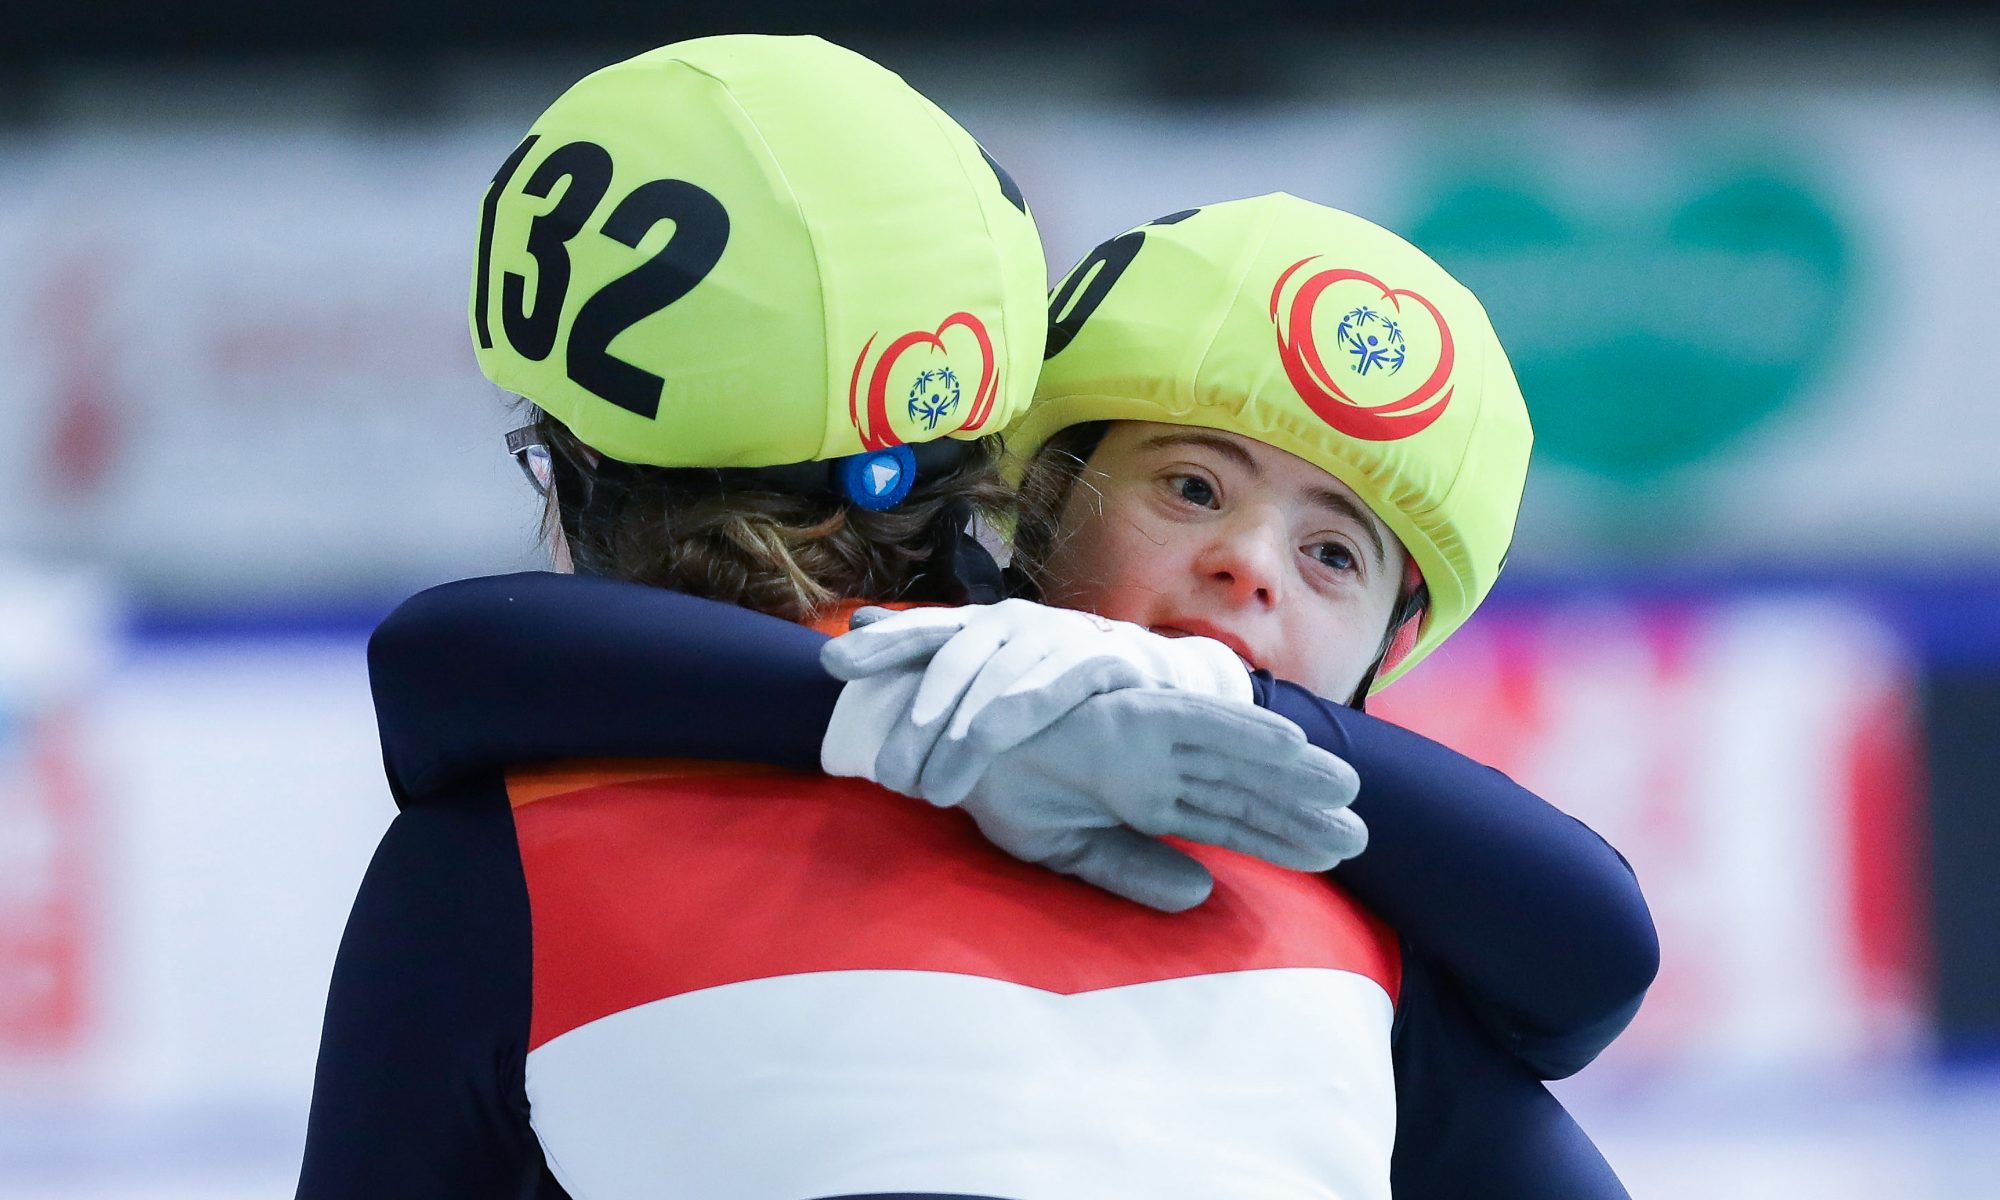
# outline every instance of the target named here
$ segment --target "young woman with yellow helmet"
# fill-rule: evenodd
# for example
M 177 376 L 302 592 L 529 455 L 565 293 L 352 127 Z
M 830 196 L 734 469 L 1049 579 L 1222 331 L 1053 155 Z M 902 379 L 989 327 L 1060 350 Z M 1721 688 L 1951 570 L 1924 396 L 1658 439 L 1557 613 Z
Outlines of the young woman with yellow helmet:
M 1657 946 L 1629 867 L 1591 832 L 1483 771 L 1355 711 L 1468 620 L 1503 568 L 1527 469 L 1532 430 L 1513 373 L 1478 301 L 1418 249 L 1365 220 L 1283 194 L 1182 211 L 1099 245 L 1053 291 L 1050 345 L 1033 406 L 1006 436 L 1025 493 L 1014 540 L 1016 590 L 1152 631 L 1221 639 L 1255 669 L 1258 699 L 1358 768 L 1371 848 L 1332 874 L 1404 935 L 1406 984 L 1400 1016 L 1396 1195 L 1617 1196 L 1618 1181 L 1528 1074 L 1554 1078 L 1580 1068 L 1628 1022 L 1657 964 Z M 890 615 L 835 641 L 825 658 L 856 694 L 876 673 L 923 672 L 928 694 L 958 698 L 955 730 L 979 725 L 964 710 L 1033 685 L 1078 696 L 1119 670 L 1118 639 L 1081 618 L 1012 599 L 999 605 Z M 941 741 L 920 770 L 892 783 L 935 799 L 958 795 L 984 755 L 1012 734 Z M 1532 1112 L 1542 1119 L 1486 1127 L 1477 1153 L 1437 1153 L 1437 1129 Z M 1483 1081 L 1460 1098 L 1412 1084 L 1441 1070 Z M 1487 1031 L 1475 1047 L 1451 1035 L 1469 993 Z M 1520 897 L 1548 882 L 1563 896 L 1548 908 Z M 1484 1087 L 1514 1095 L 1515 1103 L 1491 1103 Z
M 1478 300 L 1420 251 L 1381 227 L 1342 212 L 1281 194 L 1207 206 L 1128 232 L 1084 260 L 1054 293 L 1052 338 L 1031 411 L 1008 433 L 1009 453 L 1030 462 L 1043 450 L 1038 493 L 1077 497 L 1062 485 L 1112 421 L 1220 431 L 1279 451 L 1332 477 L 1339 497 L 1366 506 L 1360 523 L 1370 536 L 1393 535 L 1394 545 L 1365 540 L 1349 550 L 1388 549 L 1389 639 L 1355 680 L 1327 679 L 1329 693 L 1385 686 L 1420 661 L 1466 621 L 1494 584 L 1506 557 L 1525 480 L 1533 432 L 1511 368 Z M 1076 580 L 1088 574 L 1060 528 L 1064 513 L 1042 506 L 1019 541 L 1041 571 Z

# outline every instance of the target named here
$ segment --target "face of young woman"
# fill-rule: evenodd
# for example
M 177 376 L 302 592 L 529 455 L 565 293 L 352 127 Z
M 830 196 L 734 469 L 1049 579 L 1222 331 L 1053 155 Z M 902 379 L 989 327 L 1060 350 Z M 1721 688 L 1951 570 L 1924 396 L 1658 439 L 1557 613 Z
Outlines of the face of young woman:
M 1067 497 L 1047 566 L 1048 602 L 1146 626 L 1162 635 L 1204 635 L 1226 643 L 1248 662 L 1332 699 L 1349 699 L 1382 646 L 1404 574 L 1405 551 L 1387 528 L 1341 481 L 1296 456 L 1241 436 L 1214 430 L 1144 422 L 1116 422 L 1107 433 Z

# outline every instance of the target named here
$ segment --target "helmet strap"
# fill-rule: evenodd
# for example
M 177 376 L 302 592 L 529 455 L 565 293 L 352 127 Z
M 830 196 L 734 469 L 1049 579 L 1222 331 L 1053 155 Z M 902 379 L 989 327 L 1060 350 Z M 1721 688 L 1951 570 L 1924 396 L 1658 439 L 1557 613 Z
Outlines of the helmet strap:
M 717 476 L 726 482 L 739 483 L 743 486 L 806 496 L 833 496 L 845 499 L 854 499 L 842 469 L 851 459 L 871 457 L 874 451 L 858 455 L 765 467 L 721 469 Z M 907 446 L 914 459 L 916 480 L 933 479 L 957 469 L 967 453 L 967 443 L 959 439 L 945 438 Z
M 932 553 L 921 568 L 920 580 L 931 585 L 928 590 L 957 604 L 989 604 L 998 602 L 1007 592 L 1002 570 L 992 555 L 972 532 L 974 509 L 968 502 L 952 503 L 940 518 Z

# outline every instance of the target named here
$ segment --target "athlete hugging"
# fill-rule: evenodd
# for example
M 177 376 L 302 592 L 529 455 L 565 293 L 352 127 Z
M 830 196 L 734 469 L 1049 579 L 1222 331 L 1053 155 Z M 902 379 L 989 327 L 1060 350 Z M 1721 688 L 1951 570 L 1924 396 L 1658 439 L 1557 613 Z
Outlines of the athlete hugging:
M 1513 373 L 1477 300 L 1416 248 L 1363 219 L 1281 194 L 1188 209 L 1105 241 L 1046 296 L 1041 244 L 1020 189 L 968 134 L 894 75 L 822 40 L 737 36 L 680 42 L 596 72 L 559 97 L 492 177 L 481 204 L 469 325 L 482 369 L 533 408 L 507 444 L 543 496 L 556 571 L 457 582 L 411 598 L 376 631 L 369 661 L 396 816 L 363 883 L 333 972 L 300 1197 L 700 1197 L 706 1200 L 1622 1197 L 1619 1181 L 1541 1082 L 1584 1067 L 1631 1019 L 1658 963 L 1653 926 L 1629 866 L 1597 836 L 1507 778 L 1361 709 L 1472 615 L 1505 561 L 1532 439 Z M 971 533 L 977 524 L 1012 541 L 1005 572 Z

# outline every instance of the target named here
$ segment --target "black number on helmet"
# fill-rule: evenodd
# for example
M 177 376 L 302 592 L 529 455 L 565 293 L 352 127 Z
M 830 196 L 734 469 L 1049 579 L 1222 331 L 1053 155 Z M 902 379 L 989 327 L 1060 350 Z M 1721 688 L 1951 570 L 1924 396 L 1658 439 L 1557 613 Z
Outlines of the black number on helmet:
M 1019 211 L 1027 213 L 1024 197 L 1018 185 L 1011 176 L 981 145 L 979 151 L 987 166 L 992 170 L 1000 187 L 1003 197 Z
M 492 349 L 493 343 L 489 322 L 491 254 L 494 224 L 500 197 L 530 150 L 539 139 L 538 135 L 529 135 L 514 150 L 495 173 L 483 201 L 478 244 L 475 278 L 474 316 L 479 345 L 483 349 Z
M 515 350 L 530 361 L 543 361 L 553 348 L 569 283 L 570 267 L 567 245 L 582 229 L 609 187 L 613 168 L 609 153 L 598 144 L 580 141 L 567 144 L 550 154 L 524 185 L 525 194 L 547 198 L 561 180 L 569 181 L 553 208 L 530 223 L 526 249 L 535 260 L 537 275 L 532 309 L 526 304 L 527 278 L 511 271 L 503 275 L 503 327 Z
M 1110 239 L 1092 250 L 1062 281 L 1051 296 L 1045 360 L 1053 357 L 1068 346 L 1091 315 L 1096 311 L 1143 246 L 1145 228 L 1176 224 L 1195 214 L 1200 209 L 1188 209 L 1162 217 L 1142 227 Z
M 1058 286 L 1051 298 L 1045 360 L 1053 357 L 1068 346 L 1086 321 L 1096 310 L 1142 246 L 1144 238 L 1143 232 L 1134 230 L 1110 239 L 1093 249 Z
M 729 218 L 721 203 L 710 193 L 684 180 L 656 180 L 637 187 L 615 206 L 600 232 L 634 250 L 662 220 L 675 225 L 667 243 L 643 264 L 602 286 L 581 305 L 572 324 L 564 364 L 570 380 L 603 399 L 649 419 L 657 416 L 664 379 L 608 353 L 611 341 L 627 329 L 685 296 L 716 266 L 729 237 Z M 553 207 L 530 222 L 526 247 L 536 266 L 532 306 L 528 300 L 528 278 L 513 272 L 502 273 L 502 330 L 515 351 L 531 361 L 544 361 L 554 348 L 571 281 L 570 242 L 581 233 L 608 192 L 614 169 L 609 151 L 594 142 L 569 142 L 546 157 L 523 186 L 523 194 L 546 198 L 567 181 Z M 483 205 L 474 298 L 476 332 L 482 349 L 493 347 L 488 315 L 493 229 L 501 197 L 538 139 L 533 134 L 520 144 L 496 173 Z
M 684 180 L 658 180 L 641 185 L 618 204 L 604 224 L 602 233 L 633 249 L 660 221 L 672 221 L 675 227 L 667 244 L 649 260 L 599 289 L 580 309 L 570 330 L 565 370 L 574 382 L 611 403 L 648 419 L 657 416 L 664 379 L 609 354 L 608 345 L 618 334 L 683 297 L 715 267 L 729 237 L 729 220 L 723 205 L 710 193 Z

